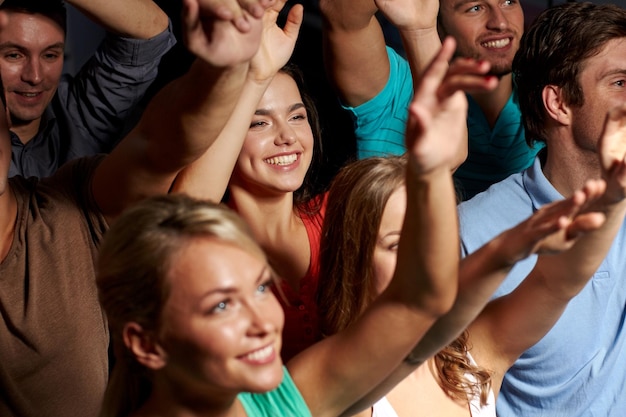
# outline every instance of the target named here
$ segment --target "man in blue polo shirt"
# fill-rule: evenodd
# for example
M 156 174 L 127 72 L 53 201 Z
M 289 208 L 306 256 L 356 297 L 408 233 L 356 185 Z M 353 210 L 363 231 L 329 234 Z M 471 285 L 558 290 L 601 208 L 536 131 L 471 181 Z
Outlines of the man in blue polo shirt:
M 320 6 L 325 18 L 325 47 L 327 67 L 345 106 L 353 115 L 357 140 L 357 152 L 359 158 L 404 152 L 404 128 L 407 116 L 406 110 L 413 94 L 413 86 L 426 65 L 441 46 L 440 36 L 452 35 L 457 41 L 457 55 L 486 60 L 491 64 L 492 74 L 500 78 L 499 86 L 492 92 L 469 95 L 468 127 L 469 151 L 459 156 L 459 164 L 468 157 L 455 173 L 461 198 L 470 198 L 490 185 L 530 166 L 542 144 L 530 148 L 526 145 L 511 69 L 511 64 L 523 32 L 524 16 L 519 2 L 511 0 L 482 0 L 461 4 L 452 0 L 423 0 L 396 0 L 376 2 L 372 0 L 320 0 Z M 387 46 L 375 14 L 379 11 L 399 29 L 408 61 Z
M 612 5 L 594 5 L 590 3 L 568 3 L 544 11 L 526 32 L 513 64 L 525 129 L 528 137 L 545 143 L 546 147 L 531 167 L 500 182 L 459 207 L 462 245 L 465 253 L 471 253 L 501 231 L 519 222 L 544 204 L 569 196 L 588 179 L 605 176 L 597 147 L 608 112 L 626 100 L 626 10 Z M 550 417 L 622 417 L 626 408 L 626 330 L 624 323 L 626 312 L 626 225 L 622 224 L 608 254 L 586 287 L 572 300 L 555 326 L 541 341 L 524 353 L 505 376 L 497 405 L 498 416 Z M 535 256 L 515 266 L 496 295 L 506 294 L 518 285 L 532 268 Z M 556 287 L 553 296 L 560 296 Z

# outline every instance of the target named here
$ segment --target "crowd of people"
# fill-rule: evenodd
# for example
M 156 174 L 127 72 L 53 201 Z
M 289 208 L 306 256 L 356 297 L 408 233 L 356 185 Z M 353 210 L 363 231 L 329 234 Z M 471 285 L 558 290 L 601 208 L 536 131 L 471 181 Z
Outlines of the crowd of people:
M 169 15 L 153 0 L 65 0 L 108 32 L 100 47 L 75 75 L 62 74 L 68 21 L 62 0 L 0 0 L 0 416 L 31 417 L 201 417 L 336 417 L 480 417 L 621 417 L 626 406 L 626 260 L 626 27 L 626 11 L 618 6 L 571 2 L 547 8 L 527 26 L 518 0 L 320 0 L 322 61 L 341 107 L 353 120 L 357 151 L 324 185 L 323 124 L 302 70 L 292 60 L 305 15 L 303 5 L 289 0 L 180 0 L 180 16 Z M 178 41 L 190 60 L 168 74 L 160 64 Z M 404 53 L 388 46 L 379 18 L 398 30 Z

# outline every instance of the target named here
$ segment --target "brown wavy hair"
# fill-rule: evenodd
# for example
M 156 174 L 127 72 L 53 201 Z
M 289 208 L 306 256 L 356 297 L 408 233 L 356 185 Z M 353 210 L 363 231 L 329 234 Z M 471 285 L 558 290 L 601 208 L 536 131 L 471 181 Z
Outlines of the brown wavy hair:
M 368 158 L 351 163 L 342 168 L 332 182 L 329 191 L 327 209 L 322 232 L 320 259 L 320 277 L 317 298 L 323 335 L 328 336 L 338 332 L 352 324 L 365 309 L 377 297 L 373 264 L 373 256 L 381 220 L 387 202 L 392 193 L 405 184 L 406 157 L 391 156 Z M 438 383 L 448 396 L 455 400 L 467 402 L 469 398 L 479 397 L 482 405 L 486 404 L 490 388 L 490 375 L 488 371 L 469 362 L 468 354 L 468 336 L 466 332 L 439 352 L 429 364 L 438 376 Z M 470 373 L 475 380 L 466 377 Z
M 588 59 L 597 55 L 610 40 L 626 37 L 626 10 L 618 6 L 610 4 L 599 5 L 586 2 L 570 2 L 549 8 L 540 13 L 523 35 L 513 62 L 513 72 L 518 91 L 519 103 L 526 133 L 526 140 L 532 146 L 535 141 L 545 142 L 547 136 L 545 126 L 548 118 L 543 104 L 542 93 L 546 86 L 553 85 L 561 87 L 566 103 L 572 106 L 582 106 L 585 102 L 579 79 Z

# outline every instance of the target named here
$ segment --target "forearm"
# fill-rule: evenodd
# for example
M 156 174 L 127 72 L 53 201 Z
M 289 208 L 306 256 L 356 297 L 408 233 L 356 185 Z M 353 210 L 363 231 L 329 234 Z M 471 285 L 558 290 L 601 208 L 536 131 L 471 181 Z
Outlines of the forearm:
M 174 169 L 182 168 L 202 155 L 214 142 L 224 127 L 239 99 L 247 70 L 248 63 L 219 68 L 214 67 L 198 59 L 194 63 L 187 74 L 171 83 L 161 90 L 150 103 L 143 116 L 139 127 L 144 137 L 148 138 L 147 153 L 155 166 L 169 166 Z
M 150 0 L 66 0 L 87 16 L 110 32 L 126 37 L 138 39 L 148 39 L 153 37 L 166 30 L 168 23 L 168 16 L 158 6 L 154 1 Z
M 414 85 L 419 85 L 419 81 L 423 72 L 441 47 L 441 43 L 436 26 L 419 29 L 403 29 L 399 30 L 403 45 L 406 57 L 410 65 L 413 76 Z
M 458 223 L 456 215 L 455 193 L 449 170 L 443 166 L 427 174 L 416 175 L 409 169 L 406 177 L 407 199 L 407 209 L 399 245 L 396 272 L 393 280 L 389 287 L 389 291 L 395 291 L 426 312 L 431 311 L 434 316 L 440 316 L 450 309 L 457 295 L 459 259 Z
M 197 198 L 220 201 L 225 193 L 228 183 L 249 128 L 253 116 L 258 104 L 272 79 L 261 81 L 253 80 L 248 77 L 245 83 L 240 97 L 230 117 L 218 137 L 208 150 L 198 159 L 179 173 L 172 188 L 173 192 L 182 192 Z
M 499 375 L 503 375 L 506 371 L 522 353 L 546 335 L 558 320 L 569 303 L 588 283 L 602 262 L 611 246 L 615 236 L 622 224 L 626 208 L 623 203 L 607 205 L 604 211 L 606 219 L 602 226 L 585 234 L 568 250 L 559 254 L 539 256 L 534 268 L 519 286 L 509 294 L 491 302 L 479 317 L 470 327 L 470 335 L 478 349 L 475 356 L 475 360 L 484 362 Z
M 456 210 L 449 171 L 425 181 L 408 178 L 407 211 L 398 254 L 398 262 L 394 279 L 382 297 L 397 297 L 412 306 L 422 310 L 423 315 L 406 324 L 404 328 L 396 330 L 405 333 L 428 327 L 424 321 L 426 316 L 433 320 L 449 308 L 456 293 L 458 266 L 458 246 L 449 246 L 457 243 Z M 345 411 L 341 416 L 350 416 L 370 406 L 412 372 L 420 364 L 401 362 L 385 380 L 379 383 L 357 402 Z M 441 349 L 445 345 L 439 345 L 435 352 Z
M 605 223 L 598 229 L 586 234 L 569 250 L 557 255 L 539 257 L 536 267 L 543 278 L 543 284 L 548 288 L 547 292 L 552 296 L 569 300 L 581 290 L 596 271 L 606 256 L 626 216 L 626 201 L 606 205 L 603 211 L 605 215 Z
M 371 99 L 383 89 L 389 77 L 389 62 L 387 56 L 384 35 L 375 15 L 377 8 L 372 0 L 343 1 L 331 0 L 321 0 L 320 5 L 324 20 L 323 38 L 325 67 L 330 78 L 345 104 L 355 107 Z
M 433 58 L 441 48 L 441 40 L 437 31 L 436 22 L 432 26 L 423 28 L 404 28 L 399 30 L 404 48 L 405 54 L 411 70 L 411 74 L 414 86 L 418 86 L 420 82 L 422 74 Z M 466 141 L 465 146 L 459 148 L 454 169 L 455 171 L 467 158 L 468 153 L 467 138 L 467 131 L 466 133 Z

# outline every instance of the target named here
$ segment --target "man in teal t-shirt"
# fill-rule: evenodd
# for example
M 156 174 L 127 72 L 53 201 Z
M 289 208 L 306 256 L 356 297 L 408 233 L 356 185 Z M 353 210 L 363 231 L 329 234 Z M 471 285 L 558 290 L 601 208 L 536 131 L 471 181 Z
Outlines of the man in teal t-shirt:
M 404 127 L 407 116 L 407 108 L 413 93 L 413 84 L 441 43 L 439 35 L 452 35 L 457 41 L 457 54 L 491 62 L 491 73 L 499 78 L 499 84 L 495 91 L 469 96 L 468 127 L 468 157 L 455 173 L 460 195 L 465 200 L 499 181 L 530 166 L 543 145 L 527 146 L 511 70 L 512 62 L 523 32 L 524 16 L 519 2 L 489 0 L 464 8 L 457 8 L 451 0 L 433 1 L 396 0 L 385 3 L 380 11 L 399 29 L 409 61 L 403 58 L 386 46 L 375 14 L 378 9 L 373 0 L 336 0 L 320 2 L 326 18 L 325 35 L 327 39 L 326 56 L 331 75 L 345 105 L 354 117 L 358 158 L 404 153 Z

